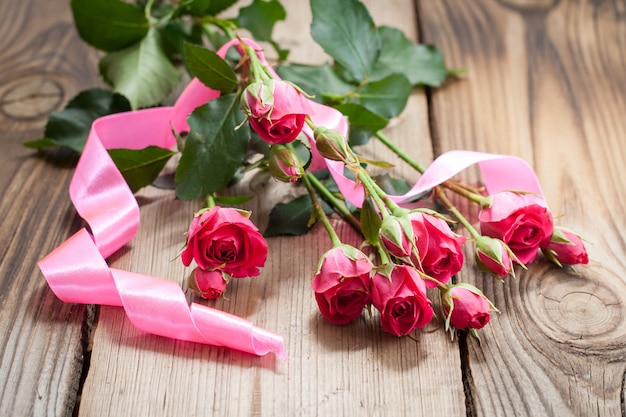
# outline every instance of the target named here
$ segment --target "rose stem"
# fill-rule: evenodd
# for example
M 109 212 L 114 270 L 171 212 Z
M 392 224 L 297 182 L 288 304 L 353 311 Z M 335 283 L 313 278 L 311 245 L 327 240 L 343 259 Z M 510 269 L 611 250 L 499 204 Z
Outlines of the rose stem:
M 334 246 L 338 246 L 342 244 L 341 240 L 332 226 L 329 221 L 315 192 L 314 186 L 312 185 L 309 177 L 306 174 L 302 179 L 306 187 L 310 197 L 313 204 L 314 210 L 317 217 L 322 223 L 328 234 Z
M 311 183 L 324 197 L 344 218 L 352 226 L 357 230 L 361 232 L 361 225 L 358 219 L 349 211 L 345 205 L 336 198 L 325 185 L 318 180 L 314 175 L 307 171 L 304 175 L 304 177 L 308 177 Z M 300 165 L 304 165 L 304 163 L 295 149 L 292 143 L 286 144 L 286 146 L 293 154 L 297 159 Z
M 216 205 L 214 195 L 212 194 L 207 194 L 205 198 L 206 204 L 206 208 L 210 209 Z
M 349 224 L 359 231 L 361 230 L 361 226 L 360 222 L 348 209 L 338 198 L 334 196 L 332 192 L 320 181 L 311 173 L 306 173 L 305 175 L 310 181 L 313 186 L 325 199 L 329 201 L 332 206 L 342 215 Z
M 379 130 L 375 135 L 386 147 L 392 151 L 399 157 L 422 175 L 425 171 L 425 168 L 396 145 L 385 135 Z M 442 183 L 443 186 L 460 195 L 465 197 L 471 201 L 482 205 L 485 201 L 484 197 L 462 186 L 451 180 L 447 180 Z
M 383 218 L 389 217 L 389 212 L 388 207 L 392 209 L 395 207 L 389 205 L 390 200 L 388 201 L 382 201 L 386 196 L 383 192 L 383 198 L 381 198 L 380 189 L 377 185 L 365 170 L 361 169 L 357 174 L 358 178 L 361 182 L 371 197 L 378 208 Z M 394 205 L 396 204 L 392 202 Z
M 458 210 L 447 197 L 444 190 L 440 187 L 435 187 L 436 198 L 440 200 L 444 205 L 458 220 L 469 232 L 474 239 L 478 239 L 482 236 L 465 217 Z

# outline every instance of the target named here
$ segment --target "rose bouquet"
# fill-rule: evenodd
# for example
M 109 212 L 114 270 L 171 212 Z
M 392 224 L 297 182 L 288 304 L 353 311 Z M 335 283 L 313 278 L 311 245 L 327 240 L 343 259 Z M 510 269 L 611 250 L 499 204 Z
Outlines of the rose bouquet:
M 331 245 L 312 272 L 312 293 L 323 316 L 334 324 L 346 325 L 374 307 L 384 331 L 399 336 L 408 335 L 440 314 L 451 333 L 466 328 L 474 334 L 488 323 L 495 307 L 479 289 L 456 278 L 467 263 L 462 246 L 474 244 L 474 266 L 502 281 L 535 260 L 540 251 L 558 266 L 589 262 L 582 238 L 566 228 L 556 227 L 533 171 L 519 158 L 457 150 L 442 155 L 426 168 L 406 154 L 383 131 L 389 121 L 401 113 L 413 88 L 424 85 L 435 87 L 460 71 L 446 69 L 441 53 L 433 46 L 415 44 L 394 27 L 376 26 L 364 5 L 358 1 L 311 0 L 312 19 L 311 34 L 334 61 L 319 67 L 285 63 L 288 52 L 271 39 L 272 26 L 285 15 L 279 2 L 256 0 L 240 10 L 237 19 L 222 19 L 217 16 L 235 1 L 213 2 L 194 0 L 174 4 L 149 2 L 134 5 L 114 1 L 115 6 L 97 19 L 105 1 L 72 0 L 77 29 L 86 42 L 109 53 L 101 61 L 100 70 L 115 92 L 92 90 L 79 94 L 64 111 L 51 115 L 44 139 L 27 143 L 30 147 L 65 146 L 81 152 L 85 146 L 83 133 L 98 116 L 159 104 L 178 81 L 177 63 L 182 60 L 194 78 L 172 107 L 170 124 L 176 147 L 122 145 L 108 151 L 132 191 L 151 184 L 173 188 L 177 198 L 204 201 L 191 222 L 180 258 L 185 266 L 193 266 L 188 286 L 203 298 L 221 297 L 231 279 L 259 276 L 269 252 L 264 238 L 283 234 L 301 235 L 319 222 L 327 231 Z M 265 170 L 274 179 L 300 188 L 304 195 L 274 208 L 264 237 L 249 219 L 250 213 L 233 207 L 248 200 L 222 193 L 247 172 Z M 372 172 L 392 167 L 390 163 L 364 158 L 358 149 L 374 137 L 416 170 L 419 179 L 414 186 L 396 178 L 383 185 Z M 363 235 L 363 245 L 358 248 L 341 241 L 328 218 L 338 214 Z M 485 187 L 478 189 L 455 179 L 457 173 L 476 162 L 482 167 Z M 477 219 L 469 219 L 454 206 L 452 195 L 480 206 Z M 90 23 L 108 21 L 129 23 L 113 37 L 105 36 L 110 30 Z M 174 178 L 159 175 L 168 158 L 180 155 Z M 79 135 L 66 136 L 70 114 L 83 116 L 84 126 L 74 126 Z M 141 56 L 154 61 L 132 73 L 125 70 Z M 258 40 L 272 46 L 277 57 L 271 64 Z M 284 221 L 292 209 L 306 214 L 295 221 Z M 441 311 L 435 311 L 430 297 L 439 293 Z M 257 40 L 242 37 L 238 29 L 247 28 Z

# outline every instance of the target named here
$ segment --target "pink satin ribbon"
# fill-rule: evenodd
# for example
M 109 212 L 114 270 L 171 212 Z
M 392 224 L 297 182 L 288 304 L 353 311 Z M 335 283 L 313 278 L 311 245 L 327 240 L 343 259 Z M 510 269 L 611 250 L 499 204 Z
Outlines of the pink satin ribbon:
M 70 185 L 70 197 L 79 215 L 88 223 L 91 233 L 83 228 L 39 262 L 39 266 L 54 293 L 65 302 L 122 306 L 131 322 L 140 329 L 149 333 L 182 340 L 227 347 L 259 355 L 273 352 L 282 359 L 286 359 L 282 336 L 254 326 L 245 319 L 195 303 L 188 304 L 180 286 L 168 280 L 110 268 L 104 260 L 131 240 L 139 228 L 139 209 L 135 198 L 106 151 L 113 148 L 141 149 L 151 145 L 171 149 L 176 143 L 170 129 L 181 131 L 188 130 L 186 118 L 197 107 L 219 96 L 219 92 L 209 89 L 194 78 L 173 107 L 163 107 L 116 114 L 94 120 L 84 151 L 78 163 Z M 224 46 L 218 53 L 223 57 L 233 42 Z
M 409 207 L 412 205 L 406 201 L 444 182 L 465 169 L 475 164 L 479 165 L 483 179 L 484 186 L 488 194 L 514 190 L 534 193 L 544 198 L 540 183 L 532 167 L 519 157 L 461 150 L 454 150 L 444 153 L 434 160 L 419 179 L 408 192 L 402 195 L 391 195 L 391 199 L 403 206 Z M 361 207 L 364 196 L 364 188 L 343 175 L 343 162 L 326 160 L 326 165 L 345 198 L 357 207 Z
M 65 302 L 122 306 L 132 323 L 142 331 L 171 338 L 228 347 L 259 355 L 271 352 L 286 359 L 282 336 L 254 326 L 247 320 L 195 303 L 188 305 L 182 289 L 171 281 L 110 268 L 105 260 L 133 238 L 139 227 L 139 208 L 132 193 L 107 153 L 107 149 L 116 148 L 140 149 L 152 145 L 171 149 L 176 143 L 170 129 L 188 131 L 187 117 L 195 108 L 219 96 L 220 92 L 210 89 L 194 78 L 173 106 L 115 114 L 97 119 L 93 124 L 85 147 L 70 185 L 70 196 L 79 215 L 88 223 L 90 230 L 82 229 L 38 263 L 54 294 Z M 490 193 L 512 189 L 524 190 L 543 195 L 535 173 L 524 161 L 516 157 L 465 151 L 451 151 L 438 157 L 407 194 L 392 197 L 398 202 L 402 202 L 445 181 L 469 166 L 478 163 L 482 171 L 486 187 Z M 363 188 L 344 176 L 342 163 L 321 158 L 313 148 L 314 159 L 312 167 L 327 167 L 346 198 L 356 206 L 362 206 Z M 335 129 L 346 135 L 349 125 L 341 112 L 311 101 L 313 111 L 311 117 L 315 124 Z M 238 44 L 234 41 L 221 48 L 218 54 L 223 58 L 228 48 Z M 259 47 L 252 41 L 245 41 L 257 50 L 259 57 L 265 62 Z M 311 129 L 307 126 L 303 131 L 313 144 Z

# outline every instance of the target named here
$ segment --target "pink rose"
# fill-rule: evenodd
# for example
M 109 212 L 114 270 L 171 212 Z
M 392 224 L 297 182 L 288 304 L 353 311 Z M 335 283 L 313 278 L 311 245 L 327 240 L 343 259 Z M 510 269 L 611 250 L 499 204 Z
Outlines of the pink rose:
M 258 83 L 250 85 L 243 97 L 245 101 L 242 105 L 249 118 L 250 125 L 264 141 L 274 144 L 283 144 L 292 142 L 301 132 L 308 114 L 312 114 L 312 108 L 307 98 L 290 83 L 279 80 L 265 83 L 274 88 L 270 94 L 262 88 L 249 88 Z
M 236 278 L 245 277 L 259 276 L 259 268 L 263 266 L 267 257 L 268 249 L 265 240 L 251 221 L 239 211 L 235 209 L 216 206 L 194 217 L 188 231 L 187 244 L 181 255 L 183 263 L 187 266 L 194 260 L 199 267 L 206 270 L 220 270 Z
M 372 280 L 372 303 L 381 312 L 381 326 L 384 331 L 399 336 L 403 336 L 409 334 L 417 328 L 421 328 L 430 322 L 434 314 L 431 303 L 426 294 L 426 287 L 423 280 L 414 268 L 406 265 L 395 265 L 391 273 L 391 279 L 380 273 L 375 274 Z
M 516 257 L 502 240 L 486 236 L 482 236 L 477 239 L 476 248 L 476 262 L 479 269 L 490 273 L 499 278 L 503 278 L 513 272 L 514 274 L 513 261 Z
M 347 245 L 340 245 L 326 252 L 321 258 L 318 270 L 313 279 L 312 286 L 319 309 L 323 316 L 334 324 L 347 324 L 359 316 L 364 308 L 370 301 L 370 275 L 373 265 L 367 256 L 357 249 Z
M 442 306 L 447 325 L 448 323 L 457 329 L 473 329 L 478 330 L 484 327 L 490 320 L 490 316 L 491 304 L 483 294 L 475 287 L 468 284 L 459 284 L 454 286 L 450 287 L 448 291 L 442 294 Z
M 588 264 L 588 255 L 584 244 L 581 238 L 575 233 L 567 229 L 560 227 L 555 227 L 553 234 L 547 246 L 542 249 L 545 255 L 550 259 L 559 265 L 565 264 L 569 265 L 578 264 Z
M 452 231 L 445 220 L 423 212 L 414 212 L 409 215 L 414 231 L 420 259 L 414 259 L 417 265 L 421 265 L 423 272 L 443 284 L 447 283 L 451 277 L 460 271 L 463 265 L 464 259 L 464 255 L 462 251 L 462 244 L 466 241 L 465 237 L 457 234 Z M 426 286 L 431 289 L 438 285 L 435 281 L 426 280 Z
M 227 279 L 221 271 L 209 271 L 199 268 L 195 268 L 189 279 L 189 287 L 201 297 L 207 299 L 213 299 L 221 297 L 225 289 L 228 282 Z
M 552 216 L 544 200 L 537 195 L 511 192 L 501 192 L 490 196 L 491 204 L 481 209 L 478 217 L 482 234 L 500 239 L 506 243 L 521 263 L 525 264 L 531 262 L 536 258 L 539 248 L 547 245 L 553 230 Z

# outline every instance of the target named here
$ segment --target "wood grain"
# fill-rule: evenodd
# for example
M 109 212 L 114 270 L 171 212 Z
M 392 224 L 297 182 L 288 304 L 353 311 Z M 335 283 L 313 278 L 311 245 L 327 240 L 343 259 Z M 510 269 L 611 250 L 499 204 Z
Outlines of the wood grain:
M 66 189 L 77 158 L 61 151 L 36 155 L 22 146 L 21 142 L 40 138 L 49 112 L 60 109 L 78 90 L 97 84 L 97 74 L 93 74 L 94 54 L 79 41 L 72 26 L 69 5 L 57 2 L 25 1 L 21 2 L 0 2 L 0 55 L 0 147 L 3 156 L 0 179 L 0 208 L 2 215 L 0 222 L 0 368 L 0 416 L 55 416 L 70 415 L 74 407 L 82 369 L 83 353 L 83 337 L 89 325 L 88 309 L 84 306 L 63 304 L 51 293 L 35 263 L 59 244 L 78 226 L 78 220 L 70 208 Z
M 48 113 L 61 108 L 80 89 L 101 85 L 96 66 L 99 54 L 78 40 L 67 3 L 32 0 L 0 3 L 0 145 L 4 158 L 0 168 L 0 355 L 0 416 L 96 416 L 235 415 L 474 416 L 624 416 L 624 377 L 626 358 L 626 243 L 621 233 L 625 228 L 626 149 L 622 135 L 626 128 L 626 7 L 622 1 L 564 0 L 448 0 L 412 2 L 408 0 L 365 1 L 378 24 L 390 24 L 441 48 L 450 68 L 467 67 L 469 72 L 427 96 L 419 90 L 411 97 L 409 107 L 386 131 L 423 164 L 442 151 L 459 148 L 518 155 L 535 166 L 557 223 L 574 229 L 587 239 L 592 264 L 559 271 L 542 259 L 503 285 L 475 271 L 470 262 L 458 279 L 478 284 L 502 311 L 481 334 L 482 346 L 471 339 L 452 344 L 435 322 L 417 335 L 417 340 L 382 334 L 375 315 L 344 327 L 329 325 L 318 313 L 309 284 L 318 259 L 331 243 L 320 227 L 303 237 L 269 239 L 270 257 L 260 278 L 235 280 L 226 299 L 206 303 L 241 316 L 285 336 L 289 362 L 147 335 L 133 327 L 120 308 L 102 307 L 94 320 L 94 308 L 62 303 L 51 293 L 35 264 L 82 225 L 66 195 L 76 157 L 60 151 L 37 154 L 20 146 L 23 141 L 41 137 Z M 113 267 L 172 279 L 185 288 L 188 272 L 176 257 L 197 202 L 175 202 L 170 192 L 148 189 L 138 195 L 143 221 L 137 238 L 109 260 Z M 276 26 L 279 44 L 292 48 L 292 60 L 314 64 L 324 60 L 322 49 L 312 44 L 308 32 L 310 15 L 306 1 L 284 0 L 289 20 Z M 254 175 L 231 192 L 250 191 L 265 198 L 250 202 L 254 221 L 264 229 L 269 208 L 285 197 L 286 186 Z M 332 219 L 344 241 L 359 244 L 355 232 L 336 217 Z M 390 155 L 377 143 L 362 150 L 365 156 L 385 160 Z M 86 380 L 78 399 L 84 354 L 93 348 Z M 411 181 L 416 175 L 392 157 L 396 174 Z M 477 208 L 458 202 L 464 211 L 475 216 Z M 464 179 L 479 181 L 476 171 L 469 171 Z M 90 346 L 89 333 L 92 323 L 96 331 Z M 469 244 L 465 255 L 473 257 Z
M 621 416 L 626 352 L 625 316 L 626 290 L 624 254 L 624 190 L 626 186 L 625 153 L 623 133 L 626 129 L 624 75 L 626 17 L 623 2 L 511 2 L 479 2 L 447 1 L 419 3 L 425 40 L 441 47 L 450 65 L 470 68 L 464 79 L 432 94 L 433 128 L 438 150 L 462 148 L 519 155 L 536 168 L 557 224 L 575 229 L 587 239 L 592 265 L 557 271 L 543 259 L 518 274 L 518 279 L 501 285 L 484 276 L 467 269 L 464 279 L 478 283 L 504 313 L 496 317 L 483 334 L 483 345 L 469 344 L 469 375 L 473 415 Z

